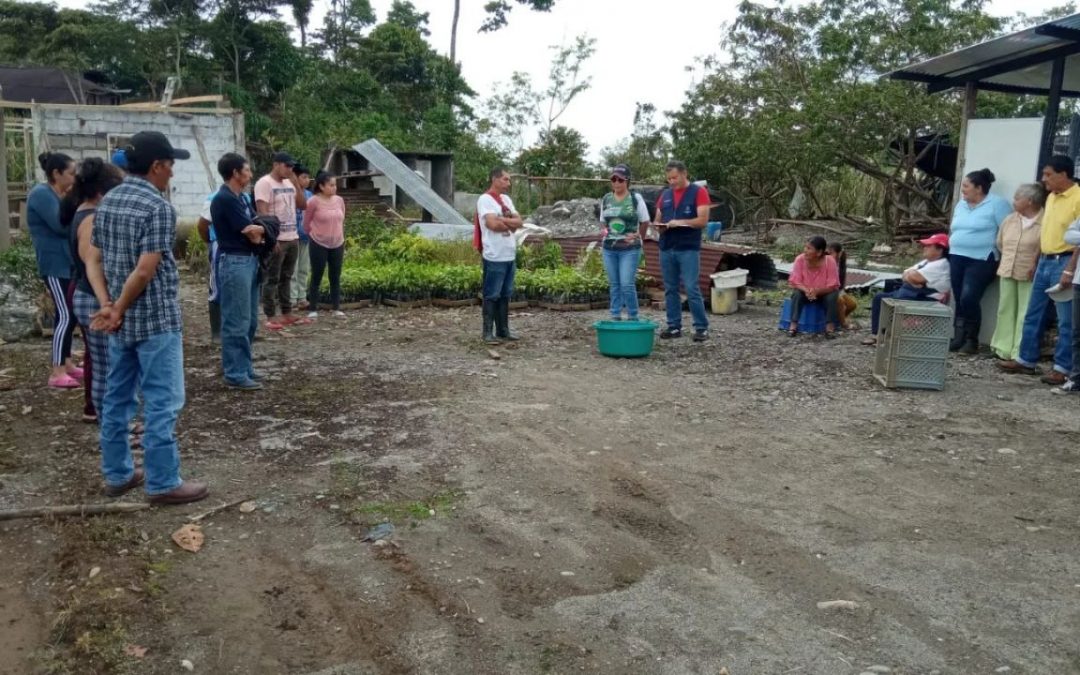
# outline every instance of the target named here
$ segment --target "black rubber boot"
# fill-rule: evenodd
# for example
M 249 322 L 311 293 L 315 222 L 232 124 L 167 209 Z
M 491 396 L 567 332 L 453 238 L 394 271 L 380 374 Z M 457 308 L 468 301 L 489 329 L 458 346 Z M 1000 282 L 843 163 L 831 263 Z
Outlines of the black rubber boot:
M 965 320 L 957 317 L 954 322 L 954 335 L 949 344 L 949 351 L 954 352 L 959 351 L 965 344 L 967 340 L 967 334 L 965 328 Z
M 490 345 L 496 345 L 502 342 L 493 334 L 493 326 L 496 322 L 497 306 L 497 301 L 484 299 L 482 307 L 483 325 L 482 338 L 484 342 Z
M 509 306 L 510 302 L 509 298 L 501 298 L 497 301 L 496 320 L 496 337 L 511 341 L 517 341 L 519 338 L 509 330 Z
M 979 349 L 979 344 L 978 337 L 980 325 L 969 321 L 965 326 L 964 335 L 964 342 L 958 352 L 965 355 L 974 355 L 978 353 Z
M 210 325 L 211 341 L 214 344 L 220 344 L 221 340 L 221 328 L 222 322 L 221 311 L 221 307 L 220 303 L 210 302 L 208 304 Z

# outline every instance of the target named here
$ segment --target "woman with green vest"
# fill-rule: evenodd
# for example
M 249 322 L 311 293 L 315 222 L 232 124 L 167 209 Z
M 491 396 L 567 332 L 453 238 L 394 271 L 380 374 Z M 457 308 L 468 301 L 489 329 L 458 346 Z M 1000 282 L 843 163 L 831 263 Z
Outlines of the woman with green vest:
M 636 284 L 636 274 L 642 251 L 642 240 L 650 219 L 646 205 L 641 195 L 628 189 L 631 173 L 627 165 L 619 164 L 612 169 L 610 178 L 612 190 L 602 198 L 600 206 L 600 218 L 603 240 L 603 259 L 609 282 L 610 312 L 613 320 L 621 320 L 622 308 L 626 309 L 629 320 L 637 320 L 639 311 Z

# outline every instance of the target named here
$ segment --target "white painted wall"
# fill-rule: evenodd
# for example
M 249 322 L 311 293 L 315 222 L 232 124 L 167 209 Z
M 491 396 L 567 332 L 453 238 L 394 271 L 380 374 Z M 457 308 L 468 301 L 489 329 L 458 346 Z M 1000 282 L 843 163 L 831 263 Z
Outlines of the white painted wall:
M 1039 118 L 1024 118 L 1020 119 L 982 119 L 969 121 L 963 174 L 988 167 L 997 177 L 992 191 L 1010 201 L 1015 191 L 1020 184 L 1033 182 L 1039 173 L 1038 160 L 1043 120 Z
M 109 158 L 109 137 L 130 136 L 142 130 L 160 131 L 166 135 L 174 146 L 191 151 L 192 159 L 176 162 L 168 198 L 176 208 L 181 222 L 192 223 L 197 219 L 206 196 L 221 184 L 216 169 L 218 159 L 227 152 L 244 152 L 242 114 L 183 113 L 137 110 L 103 106 L 75 106 L 53 107 L 41 106 L 34 115 L 38 145 L 47 140 L 49 150 L 67 153 L 78 160 L 92 156 Z M 204 162 L 196 137 L 201 138 L 206 158 Z
M 1038 117 L 1017 119 L 990 119 L 969 121 L 963 174 L 988 167 L 995 175 L 996 181 L 991 191 L 1010 201 L 1019 184 L 1034 182 L 1039 170 L 1038 161 L 1043 119 Z M 979 338 L 981 343 L 988 344 L 996 326 L 996 316 L 999 292 L 997 280 L 987 290 L 982 299 L 981 306 L 983 318 Z

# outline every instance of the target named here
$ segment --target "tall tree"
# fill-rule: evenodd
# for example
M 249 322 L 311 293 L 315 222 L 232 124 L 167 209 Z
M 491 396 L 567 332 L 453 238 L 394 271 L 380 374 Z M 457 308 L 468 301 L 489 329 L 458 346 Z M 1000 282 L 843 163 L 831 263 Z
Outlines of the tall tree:
M 507 25 L 508 21 L 507 15 L 514 9 L 508 0 L 492 0 L 484 6 L 487 16 L 479 32 L 494 32 Z M 517 4 L 525 6 L 535 11 L 549 12 L 556 0 L 516 0 Z
M 457 33 L 460 16 L 460 0 L 454 0 L 454 5 L 451 34 L 450 59 L 452 62 L 457 63 L 456 55 Z
M 307 48 L 307 30 L 310 23 L 310 14 L 313 8 L 314 0 L 290 0 L 292 15 L 295 22 L 300 33 L 301 43 L 301 48 Z
M 319 33 L 319 38 L 325 51 L 336 61 L 344 57 L 347 49 L 357 49 L 363 38 L 363 30 L 376 23 L 376 17 L 369 0 L 331 0 L 330 7 L 324 21 L 324 29 Z
M 674 118 L 672 133 L 676 152 L 714 182 L 776 209 L 798 188 L 817 212 L 828 215 L 832 208 L 818 199 L 817 189 L 823 182 L 839 180 L 844 170 L 855 170 L 879 182 L 884 199 L 880 214 L 896 225 L 904 217 L 940 216 L 945 209 L 914 166 L 919 154 L 916 142 L 921 133 L 953 130 L 959 117 L 957 96 L 928 97 L 913 84 L 880 79 L 882 73 L 989 38 L 1003 28 L 1003 22 L 986 14 L 983 0 L 819 0 L 796 5 L 767 6 L 744 0 L 724 42 L 725 62 L 707 61 L 709 71 Z
M 416 10 L 415 5 L 407 0 L 394 0 L 388 13 L 386 23 L 390 23 L 414 30 L 425 38 L 431 36 L 428 27 L 430 14 L 426 12 L 421 13 Z

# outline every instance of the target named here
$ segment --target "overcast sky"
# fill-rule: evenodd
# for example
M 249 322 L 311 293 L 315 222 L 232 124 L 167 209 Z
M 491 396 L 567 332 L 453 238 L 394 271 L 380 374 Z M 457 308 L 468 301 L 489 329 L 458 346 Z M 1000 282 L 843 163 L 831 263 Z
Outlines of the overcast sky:
M 464 76 L 482 100 L 496 82 L 506 81 L 515 69 L 530 73 L 535 83 L 544 83 L 550 63 L 549 45 L 571 41 L 577 34 L 587 33 L 596 40 L 596 53 L 586 67 L 592 76 L 592 88 L 576 99 L 559 123 L 579 130 L 588 141 L 592 158 L 597 159 L 599 151 L 631 133 L 635 102 L 652 102 L 660 111 L 679 109 L 696 74 L 685 70 L 699 58 L 716 53 L 722 36 L 721 25 L 736 18 L 738 0 L 677 0 L 669 4 L 655 0 L 557 0 L 551 13 L 536 13 L 517 6 L 510 16 L 508 26 L 495 33 L 480 34 L 477 30 L 483 20 L 485 0 L 462 0 L 457 49 Z M 439 52 L 449 54 L 453 0 L 413 0 L 418 11 L 430 13 L 431 43 Z M 1063 0 L 991 0 L 992 13 L 1005 16 L 1023 13 L 1034 15 L 1061 4 Z M 371 0 L 381 21 L 392 0 Z M 328 0 L 316 0 L 317 11 L 329 5 Z
M 496 82 L 507 81 L 515 69 L 529 73 L 538 85 L 544 84 L 550 63 L 549 45 L 569 42 L 578 34 L 587 33 L 596 40 L 596 53 L 586 67 L 592 76 L 592 87 L 575 101 L 559 122 L 582 132 L 595 159 L 599 150 L 630 134 L 636 102 L 651 102 L 661 111 L 678 109 L 684 99 L 684 92 L 694 83 L 695 73 L 685 71 L 700 57 L 716 53 L 722 36 L 721 25 L 734 19 L 738 0 L 678 0 L 670 5 L 656 0 L 557 0 L 551 13 L 534 13 L 517 6 L 510 16 L 509 26 L 493 34 L 478 33 L 486 0 L 463 0 L 458 35 L 458 56 L 465 78 L 483 100 Z M 449 53 L 453 0 L 413 0 L 418 11 L 430 13 L 431 45 L 443 54 Z M 1036 14 L 1061 4 L 1061 0 L 991 0 L 991 11 L 996 15 Z M 320 26 L 329 0 L 315 0 L 311 30 Z M 392 0 L 371 0 L 380 20 L 385 17 Z M 60 6 L 83 7 L 83 0 L 59 0 Z M 286 11 L 281 15 L 288 21 L 292 16 Z

